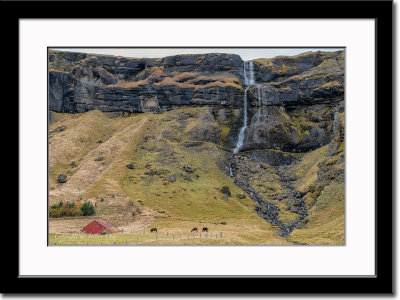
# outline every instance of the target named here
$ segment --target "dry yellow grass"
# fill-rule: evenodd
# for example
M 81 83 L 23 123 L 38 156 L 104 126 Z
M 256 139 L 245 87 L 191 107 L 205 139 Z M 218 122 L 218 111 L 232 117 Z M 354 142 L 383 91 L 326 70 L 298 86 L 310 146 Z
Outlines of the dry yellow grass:
M 71 159 L 64 151 L 57 150 L 79 147 L 79 137 L 86 133 L 87 127 L 81 126 L 80 121 L 84 121 L 87 126 L 102 123 L 106 128 L 98 129 L 102 134 L 92 133 L 97 136 L 85 139 L 85 150 L 75 151 L 74 157 L 79 163 L 74 172 L 69 174 L 67 183 L 61 185 L 53 182 L 53 189 L 50 193 L 50 202 L 78 196 L 84 201 L 91 201 L 95 206 L 97 215 L 89 217 L 50 219 L 50 241 L 60 244 L 71 243 L 85 244 L 89 241 L 106 241 L 104 236 L 85 238 L 85 234 L 80 234 L 80 229 L 93 219 L 100 218 L 124 228 L 124 232 L 113 234 L 122 241 L 130 238 L 132 231 L 156 226 L 162 233 L 167 231 L 173 234 L 186 234 L 194 227 L 209 227 L 210 233 L 223 232 L 224 240 L 209 243 L 236 244 L 288 244 L 284 239 L 274 234 L 277 229 L 257 216 L 254 210 L 255 204 L 249 197 L 241 200 L 234 195 L 243 192 L 214 163 L 224 155 L 215 144 L 205 142 L 194 150 L 186 147 L 182 144 L 201 123 L 207 113 L 205 108 L 187 108 L 158 115 L 146 114 L 124 118 L 109 119 L 99 112 L 92 112 L 69 118 L 56 116 L 60 120 L 51 126 L 50 131 L 61 124 L 67 125 L 65 131 L 54 133 L 55 140 L 50 148 L 54 160 L 62 164 L 67 170 Z M 196 170 L 189 182 L 179 175 L 186 163 Z M 226 184 L 232 192 L 232 197 L 225 198 L 219 189 Z M 176 139 L 171 140 L 163 138 L 163 132 L 168 129 Z M 166 175 L 145 175 L 151 171 L 164 171 Z M 177 182 L 170 183 L 167 179 L 172 174 L 176 174 Z M 183 244 L 194 244 L 201 241 L 182 241 Z M 135 168 L 131 170 L 125 167 L 129 163 L 133 163 Z M 167 162 L 170 155 L 176 162 Z M 105 138 L 101 143 L 97 143 L 97 138 Z M 95 161 L 101 154 L 103 161 Z M 53 172 L 54 163 L 49 167 Z M 184 121 L 184 130 L 180 127 Z M 55 233 L 64 233 L 55 237 Z
M 147 244 L 203 244 L 268 245 L 300 243 L 315 244 L 343 244 L 344 229 L 343 202 L 330 203 L 332 188 L 326 190 L 317 203 L 327 207 L 319 211 L 312 209 L 305 228 L 294 231 L 288 240 L 274 234 L 279 229 L 261 219 L 255 212 L 255 203 L 248 197 L 239 200 L 236 194 L 247 194 L 236 186 L 232 180 L 218 168 L 215 162 L 225 158 L 217 144 L 202 141 L 195 147 L 184 147 L 195 131 L 204 126 L 211 128 L 205 121 L 208 117 L 209 109 L 192 107 L 175 110 L 158 115 L 150 113 L 110 119 L 103 113 L 96 111 L 75 115 L 55 114 L 50 130 L 52 136 L 50 147 L 50 203 L 61 200 L 90 201 L 95 207 L 97 215 L 89 217 L 50 219 L 50 243 L 65 244 L 111 244 L 134 243 L 138 239 Z M 296 190 L 305 191 L 317 180 L 318 163 L 325 158 L 328 145 L 309 153 L 294 155 L 301 160 L 285 173 L 296 175 L 294 183 Z M 259 193 L 266 199 L 285 191 L 274 169 L 267 167 L 261 178 L 250 178 Z M 208 227 L 210 235 L 223 233 L 223 238 L 214 240 L 186 239 L 174 240 L 168 239 L 154 241 L 147 233 L 138 232 L 156 226 L 159 235 L 187 236 L 191 229 Z M 81 229 L 93 219 L 103 219 L 118 226 L 122 232 L 94 237 L 82 233 Z M 298 216 L 285 210 L 286 202 L 277 200 L 273 202 L 281 209 L 281 220 L 289 223 Z M 64 184 L 55 183 L 60 169 L 68 173 L 68 181 Z M 222 186 L 228 186 L 233 196 L 228 197 L 219 191 Z M 189 164 L 196 172 L 188 174 L 181 168 Z M 52 132 L 61 126 L 66 126 L 64 131 Z M 175 183 L 168 180 L 173 174 L 177 177 Z M 307 205 L 314 201 L 306 194 Z M 78 165 L 72 169 L 70 161 L 75 161 Z M 130 163 L 135 166 L 132 170 L 125 166 Z M 258 190 L 258 186 L 261 182 L 265 188 Z M 184 179 L 185 174 L 191 176 L 190 180 Z M 100 155 L 104 160 L 95 161 Z M 331 157 L 331 161 L 337 161 L 337 157 Z
M 301 192 L 307 191 L 307 188 L 317 180 L 318 164 L 320 162 L 326 158 L 325 156 L 328 149 L 328 144 L 322 147 L 304 155 L 299 163 L 296 167 L 295 174 L 298 179 L 295 184 L 297 190 Z
M 139 121 L 131 124 L 125 124 L 124 129 L 113 135 L 103 142 L 103 141 L 91 150 L 90 147 L 81 150 L 79 145 L 73 144 L 76 140 L 75 132 L 80 131 L 80 127 L 76 130 L 69 130 L 69 123 L 67 126 L 66 134 L 56 136 L 50 145 L 49 153 L 50 171 L 56 163 L 70 161 L 72 157 L 70 158 L 71 153 L 75 148 L 77 153 L 82 155 L 77 166 L 75 167 L 74 173 L 70 175 L 67 182 L 52 189 L 49 194 L 51 200 L 57 200 L 66 196 L 76 198 L 89 188 L 91 184 L 97 181 L 100 177 L 113 163 L 115 159 L 124 149 L 129 141 L 130 137 L 136 133 L 147 120 L 147 116 L 143 116 Z M 102 158 L 101 162 L 95 159 Z M 68 141 L 70 137 L 74 142 Z M 90 150 L 89 153 L 83 150 Z M 140 118 L 138 116 L 135 121 Z M 87 143 L 87 140 L 82 141 Z M 80 149 L 82 152 L 78 153 Z M 53 172 L 52 174 L 58 176 Z M 93 126 L 91 123 L 89 126 Z
M 328 190 L 335 195 L 329 195 L 329 201 L 327 201 L 323 210 L 317 210 L 318 204 L 311 210 L 305 229 L 297 229 L 293 231 L 289 238 L 289 241 L 303 243 L 313 245 L 344 245 L 345 241 L 345 235 L 344 226 L 345 222 L 344 207 L 344 183 L 339 184 L 332 184 L 335 186 L 328 186 L 323 190 Z M 319 197 L 318 201 L 321 201 L 324 197 L 324 193 Z
M 129 81 L 121 80 L 114 84 L 108 85 L 104 88 L 111 88 L 118 87 L 126 89 L 138 88 L 143 85 L 151 84 L 156 87 L 175 86 L 186 89 L 192 89 L 196 91 L 201 89 L 213 87 L 234 87 L 239 89 L 243 89 L 239 79 L 231 74 L 227 73 L 219 73 L 212 75 L 200 75 L 200 73 L 192 72 L 174 72 L 170 74 L 164 72 L 163 67 L 152 67 L 147 70 L 148 75 L 145 79 L 134 81 Z M 206 84 L 200 84 L 201 81 L 206 81 Z

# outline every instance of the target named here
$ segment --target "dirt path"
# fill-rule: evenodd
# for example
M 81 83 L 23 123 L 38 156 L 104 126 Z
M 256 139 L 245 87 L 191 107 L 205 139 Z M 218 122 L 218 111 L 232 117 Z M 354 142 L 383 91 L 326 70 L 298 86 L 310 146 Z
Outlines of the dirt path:
M 49 192 L 50 199 L 66 195 L 73 195 L 78 196 L 86 190 L 101 177 L 104 172 L 111 166 L 126 147 L 131 139 L 143 126 L 149 118 L 149 116 L 145 116 L 145 117 L 117 133 L 94 149 L 87 154 L 80 163 L 77 172 L 69 178 L 67 182 L 56 189 Z M 95 161 L 100 157 L 104 158 L 100 161 Z

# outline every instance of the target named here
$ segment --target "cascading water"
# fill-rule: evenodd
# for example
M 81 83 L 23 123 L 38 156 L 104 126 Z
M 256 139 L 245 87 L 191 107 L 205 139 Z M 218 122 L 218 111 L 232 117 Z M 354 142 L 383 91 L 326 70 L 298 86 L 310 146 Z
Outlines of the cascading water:
M 244 114 L 243 125 L 241 129 L 240 130 L 238 139 L 237 144 L 233 152 L 234 152 L 235 155 L 240 149 L 243 145 L 245 132 L 247 128 L 247 93 L 248 87 L 246 87 L 244 93 Z
M 254 66 L 252 61 L 248 61 L 249 68 L 249 72 L 248 85 L 253 85 L 255 84 L 254 73 Z
M 258 215 L 268 222 L 272 224 L 280 227 L 280 230 L 275 233 L 281 236 L 285 237 L 289 236 L 292 231 L 306 218 L 308 214 L 306 209 L 305 202 L 300 193 L 295 194 L 294 201 L 298 211 L 298 217 L 293 221 L 289 223 L 285 223 L 280 220 L 280 209 L 272 203 L 261 198 L 252 190 L 245 186 L 242 186 L 236 182 L 236 176 L 240 175 L 240 169 L 238 170 L 235 164 L 235 156 L 243 146 L 245 134 L 247 127 L 247 94 L 248 88 L 252 85 L 256 85 L 258 105 L 259 108 L 257 118 L 258 122 L 260 121 L 261 111 L 261 87 L 255 83 L 254 76 L 253 64 L 250 60 L 249 62 L 244 62 L 244 83 L 245 83 L 243 112 L 243 125 L 240 130 L 237 143 L 232 155 L 229 160 L 229 175 L 241 189 L 245 190 L 249 195 L 251 199 L 257 203 L 256 211 Z
M 260 88 L 258 84 L 257 87 L 257 91 L 258 105 L 259 107 L 258 112 L 257 121 L 260 122 L 261 106 L 261 97 Z
M 244 100 L 243 113 L 244 111 L 243 125 L 240 130 L 238 140 L 235 148 L 232 154 L 236 154 L 240 149 L 243 145 L 245 134 L 246 128 L 247 130 L 247 91 L 250 85 L 255 85 L 254 76 L 253 61 L 248 61 L 250 62 L 244 62 L 244 73 L 245 85 L 244 96 Z M 249 74 L 249 78 L 247 75 L 246 67 L 246 63 L 248 63 Z

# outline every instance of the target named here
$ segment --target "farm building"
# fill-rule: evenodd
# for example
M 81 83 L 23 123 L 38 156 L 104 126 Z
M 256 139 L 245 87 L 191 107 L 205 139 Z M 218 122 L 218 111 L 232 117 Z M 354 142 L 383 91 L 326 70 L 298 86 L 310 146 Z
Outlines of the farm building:
M 117 228 L 116 226 L 110 223 L 100 220 L 94 220 L 82 229 L 84 230 L 89 234 L 101 234 L 105 231 L 104 230 L 111 228 Z

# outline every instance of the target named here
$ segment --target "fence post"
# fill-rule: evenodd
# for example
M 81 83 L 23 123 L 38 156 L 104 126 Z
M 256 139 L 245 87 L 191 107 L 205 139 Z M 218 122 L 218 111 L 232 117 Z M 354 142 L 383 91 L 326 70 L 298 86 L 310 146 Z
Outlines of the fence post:
M 208 231 L 206 234 L 206 238 L 208 238 Z
M 181 239 L 181 232 L 180 234 L 180 241 Z
M 158 237 L 156 233 L 156 240 L 158 240 Z
M 174 242 L 174 234 L 172 237 L 172 238 Z
M 126 246 L 128 244 L 126 239 Z
M 122 228 L 122 234 L 124 231 L 123 226 Z
M 201 232 L 200 234 L 200 240 L 201 238 Z
M 222 232 L 220 232 L 220 236 L 222 239 Z
M 138 236 L 137 238 L 137 246 L 138 244 Z
M 114 245 L 116 245 L 116 242 L 114 240 Z
M 188 234 L 188 240 L 189 238 L 189 232 Z

